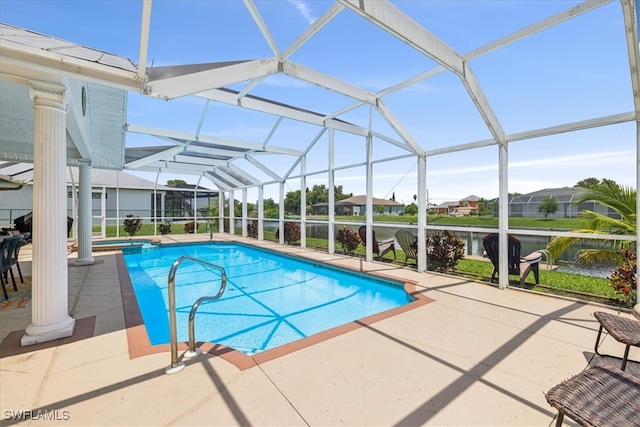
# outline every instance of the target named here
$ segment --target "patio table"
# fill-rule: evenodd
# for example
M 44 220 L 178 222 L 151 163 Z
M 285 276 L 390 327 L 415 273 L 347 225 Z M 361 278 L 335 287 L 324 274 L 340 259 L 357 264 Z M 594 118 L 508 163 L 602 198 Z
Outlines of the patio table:
M 622 359 L 622 363 L 621 370 L 625 370 L 628 359 L 629 352 L 631 346 L 640 347 L 640 320 L 629 319 L 608 313 L 602 312 L 595 312 L 594 315 L 600 324 L 600 326 L 595 344 L 595 353 L 601 356 L 607 356 Z M 599 343 L 603 328 L 617 341 L 626 345 L 624 354 L 622 358 L 609 355 L 604 355 L 598 352 Z

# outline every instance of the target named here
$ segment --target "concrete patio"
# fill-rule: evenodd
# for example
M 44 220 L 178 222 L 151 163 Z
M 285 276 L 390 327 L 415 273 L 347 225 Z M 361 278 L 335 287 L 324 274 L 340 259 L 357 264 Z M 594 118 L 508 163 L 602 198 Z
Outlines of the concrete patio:
M 3 341 L 0 360 L 0 388 L 3 425 L 42 425 L 48 416 L 47 424 L 88 426 L 107 425 L 203 425 L 310 426 L 472 425 L 551 426 L 557 413 L 545 400 L 545 391 L 597 361 L 619 365 L 619 361 L 592 355 L 598 327 L 593 311 L 617 313 L 614 309 L 517 290 L 501 291 L 492 286 L 450 276 L 416 272 L 406 267 L 357 259 L 226 235 L 214 235 L 215 240 L 236 240 L 344 266 L 417 282 L 416 289 L 435 301 L 242 370 L 221 357 L 208 354 L 186 361 L 187 367 L 177 375 L 166 375 L 164 369 L 171 360 L 167 351 L 132 358 L 125 319 L 117 258 L 115 252 L 95 252 L 96 265 L 73 266 L 74 252 L 69 255 L 69 312 L 77 321 L 75 337 L 18 349 L 15 340 L 30 321 L 31 307 L 0 311 L 0 337 Z M 623 346 L 606 336 L 602 351 L 622 355 Z M 172 235 L 164 241 L 192 241 L 208 239 L 208 235 Z M 30 274 L 30 245 L 20 253 L 23 273 Z M 626 370 L 640 375 L 640 365 L 631 361 Z M 31 418 L 18 420 L 15 413 L 31 410 Z M 640 349 L 632 348 L 630 359 L 640 360 Z M 574 424 L 565 418 L 565 426 Z

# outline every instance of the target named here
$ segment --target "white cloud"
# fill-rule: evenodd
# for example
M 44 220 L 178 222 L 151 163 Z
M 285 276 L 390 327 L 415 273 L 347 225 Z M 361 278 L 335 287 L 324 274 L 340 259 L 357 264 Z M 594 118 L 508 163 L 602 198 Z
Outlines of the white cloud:
M 300 0 L 289 0 L 289 3 L 295 7 L 309 24 L 313 24 L 317 18 L 313 15 L 309 6 L 306 1 Z

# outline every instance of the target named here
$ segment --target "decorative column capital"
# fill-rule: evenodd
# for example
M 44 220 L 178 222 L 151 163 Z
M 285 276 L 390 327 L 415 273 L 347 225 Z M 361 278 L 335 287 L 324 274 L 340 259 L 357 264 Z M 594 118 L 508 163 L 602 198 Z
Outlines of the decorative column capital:
M 65 110 L 68 102 L 67 98 L 65 95 L 66 88 L 62 85 L 35 81 L 30 81 L 31 86 L 29 92 L 31 98 L 34 104 L 48 106 Z

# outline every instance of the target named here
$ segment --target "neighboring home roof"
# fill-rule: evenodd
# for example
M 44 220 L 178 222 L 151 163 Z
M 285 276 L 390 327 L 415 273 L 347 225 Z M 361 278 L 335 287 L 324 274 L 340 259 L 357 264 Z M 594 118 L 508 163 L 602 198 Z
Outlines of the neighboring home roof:
M 353 206 L 357 204 L 341 201 L 337 201 L 333 204 L 336 206 Z M 321 202 L 311 205 L 314 207 L 326 207 L 330 204 L 327 202 Z
M 451 206 L 457 206 L 459 202 L 460 201 L 446 201 L 436 206 L 436 208 L 448 208 Z
M 460 201 L 479 201 L 480 198 L 474 195 L 470 195 Z
M 363 206 L 366 205 L 366 195 L 358 195 L 339 201 L 339 203 L 349 203 L 355 205 Z M 391 200 L 384 199 L 380 199 L 373 197 L 373 205 L 376 206 L 380 205 L 389 206 L 396 206 L 400 207 L 403 206 L 402 204 Z
M 571 202 L 575 200 L 579 193 L 584 191 L 584 189 L 576 187 L 563 187 L 559 188 L 549 188 L 513 197 L 510 199 L 509 203 L 528 203 L 541 202 L 550 196 L 553 196 L 558 202 Z

